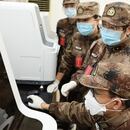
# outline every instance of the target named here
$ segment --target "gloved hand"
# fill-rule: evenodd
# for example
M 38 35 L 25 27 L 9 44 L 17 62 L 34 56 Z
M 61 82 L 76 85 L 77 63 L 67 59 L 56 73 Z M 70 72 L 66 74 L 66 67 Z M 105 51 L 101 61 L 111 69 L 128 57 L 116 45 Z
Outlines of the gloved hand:
M 28 102 L 28 106 L 33 107 L 31 108 L 42 109 L 41 106 L 42 103 L 45 103 L 45 101 L 40 97 L 36 95 L 30 95 L 26 98 L 29 99 L 33 100 L 31 101 L 33 102 Z
M 74 89 L 77 85 L 78 84 L 74 81 L 70 81 L 70 82 L 63 85 L 61 89 L 61 92 L 63 96 L 67 97 L 70 91 L 70 90 Z
M 56 79 L 54 82 L 47 87 L 47 92 L 49 93 L 56 92 L 58 90 L 58 86 L 60 82 L 60 81 Z

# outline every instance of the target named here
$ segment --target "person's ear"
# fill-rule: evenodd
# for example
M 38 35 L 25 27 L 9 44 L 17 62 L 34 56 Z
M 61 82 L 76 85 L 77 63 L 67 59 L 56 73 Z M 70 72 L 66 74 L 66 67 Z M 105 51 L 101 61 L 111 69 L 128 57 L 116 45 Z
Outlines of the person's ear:
M 129 25 L 126 29 L 126 36 L 129 37 L 130 37 L 130 27 Z
M 114 110 L 118 110 L 121 109 L 122 105 L 122 102 L 120 98 L 116 98 L 115 100 L 114 98 L 113 108 Z

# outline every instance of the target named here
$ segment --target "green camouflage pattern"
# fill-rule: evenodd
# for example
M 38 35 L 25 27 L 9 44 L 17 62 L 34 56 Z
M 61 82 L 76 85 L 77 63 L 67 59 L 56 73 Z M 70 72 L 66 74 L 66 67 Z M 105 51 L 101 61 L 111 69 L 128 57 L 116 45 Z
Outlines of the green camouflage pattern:
M 71 44 L 70 40 L 71 40 L 73 34 L 76 29 L 76 23 L 75 19 L 69 18 L 70 19 L 67 18 L 63 18 L 65 19 L 60 19 L 57 24 L 57 32 L 56 30 L 58 38 L 58 43 L 60 46 L 60 48 L 58 56 L 58 64 L 60 64 L 61 58 L 63 54 L 63 53 L 68 45 L 69 44 Z M 64 42 L 64 46 L 60 44 L 61 40 L 59 39 L 63 38 L 65 43 Z
M 114 2 L 106 5 L 103 13 L 102 20 L 107 22 L 116 26 L 126 26 L 130 24 L 130 5 L 127 4 L 122 2 Z
M 89 18 L 95 16 L 95 15 L 99 15 L 99 4 L 96 2 L 81 2 L 83 3 L 79 3 L 77 7 L 77 16 L 76 16 L 73 18 L 80 19 Z
M 70 71 L 72 67 L 73 68 L 80 69 L 75 67 L 75 62 L 76 56 L 80 55 L 82 58 L 84 62 L 84 56 L 85 58 L 86 54 L 90 47 L 91 43 L 95 40 L 99 38 L 99 37 L 98 33 L 97 36 L 93 37 L 86 37 L 79 34 L 81 33 L 77 32 L 72 36 L 72 39 L 68 42 L 70 42 L 66 48 L 65 52 L 64 53 L 61 60 L 62 60 L 61 64 L 60 64 L 58 72 L 66 73 Z
M 84 70 L 82 67 L 82 73 L 80 73 L 81 78 L 79 80 L 81 84 L 87 87 L 93 87 L 103 89 L 110 90 L 118 95 L 123 98 L 130 99 L 130 69 L 129 71 L 130 65 L 130 41 L 129 39 L 122 43 L 121 44 L 121 45 L 117 47 L 109 47 L 102 44 L 101 40 L 97 40 L 97 42 L 96 44 L 89 55 L 89 57 L 84 65 Z M 88 65 L 93 66 L 93 69 L 90 75 L 85 74 L 86 69 Z M 94 67 L 93 65 L 98 61 L 98 62 Z M 99 54 L 101 57 L 101 58 L 99 58 Z M 103 53 L 102 57 L 101 55 Z M 100 49 L 97 49 L 98 48 Z

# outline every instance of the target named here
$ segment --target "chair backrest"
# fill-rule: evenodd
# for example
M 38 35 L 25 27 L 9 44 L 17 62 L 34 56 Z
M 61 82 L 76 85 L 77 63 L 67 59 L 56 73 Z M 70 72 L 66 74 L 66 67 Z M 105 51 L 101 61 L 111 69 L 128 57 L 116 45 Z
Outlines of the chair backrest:
M 16 103 L 18 108 L 21 113 L 28 117 L 39 120 L 42 124 L 43 126 L 42 130 L 57 130 L 57 124 L 54 118 L 47 114 L 43 112 L 33 111 L 35 110 L 30 109 L 24 105 L 21 99 L 17 84 L 16 83 L 12 68 L 10 62 L 8 54 L 5 43 L 4 42 L 3 38 L 0 32 L 0 52 L 2 56 L 2 57 L 5 67 L 8 77 L 11 87 Z

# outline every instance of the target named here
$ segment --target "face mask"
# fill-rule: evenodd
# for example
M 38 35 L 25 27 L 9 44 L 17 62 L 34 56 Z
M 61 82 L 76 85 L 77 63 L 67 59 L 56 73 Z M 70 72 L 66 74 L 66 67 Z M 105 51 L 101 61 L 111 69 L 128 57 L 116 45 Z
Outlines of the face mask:
M 89 90 L 85 97 L 85 106 L 87 110 L 89 110 L 91 115 L 103 115 L 104 113 L 105 111 L 106 113 L 106 108 L 104 104 L 101 104 L 97 102 L 95 98 L 94 98 L 91 90 Z
M 121 40 L 121 36 L 122 32 L 120 31 L 115 31 L 111 29 L 106 29 L 108 28 L 101 27 L 100 32 L 101 32 L 101 36 L 104 43 L 105 44 L 109 46 L 114 46 L 120 44 Z
M 65 15 L 69 18 L 76 16 L 76 8 L 68 7 L 69 8 L 65 8 Z
M 98 103 L 94 96 L 93 95 L 92 91 L 90 90 L 89 90 L 85 97 L 85 105 L 86 109 L 90 111 L 90 113 L 92 116 L 95 115 L 102 115 L 103 117 L 104 113 L 104 112 L 109 111 L 118 112 L 123 111 L 121 109 L 115 110 L 111 109 L 107 109 L 106 106 L 107 105 L 111 103 L 113 103 L 111 102 L 118 100 L 116 98 L 111 100 L 108 102 L 104 104 L 102 104 Z M 126 99 L 120 98 L 120 100 L 125 101 L 129 99 Z
M 90 23 L 81 22 L 77 22 L 77 28 L 81 35 L 86 36 L 91 35 L 92 34 L 94 30 L 94 26 Z

